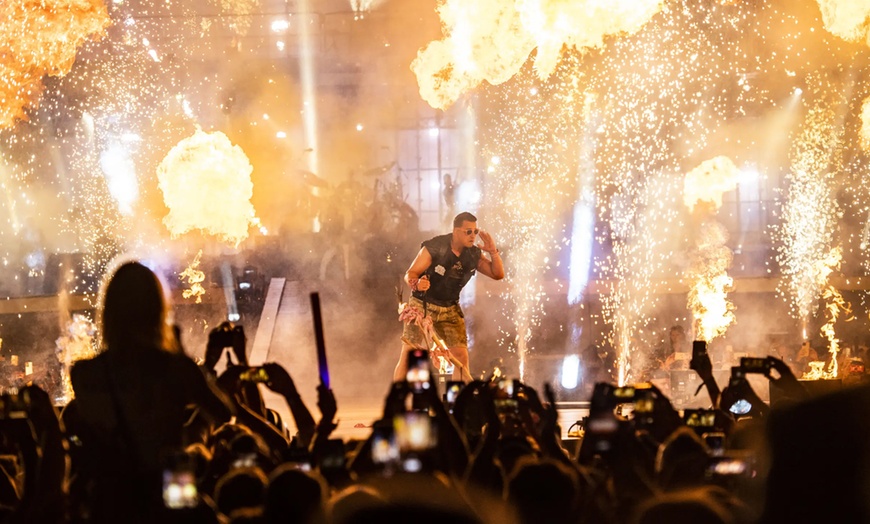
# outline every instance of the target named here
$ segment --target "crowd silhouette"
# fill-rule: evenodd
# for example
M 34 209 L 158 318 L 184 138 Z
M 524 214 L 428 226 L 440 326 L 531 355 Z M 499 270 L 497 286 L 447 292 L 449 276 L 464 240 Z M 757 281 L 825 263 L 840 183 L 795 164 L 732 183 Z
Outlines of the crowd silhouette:
M 118 267 L 105 288 L 99 310 L 100 354 L 75 365 L 70 374 L 76 397 L 66 406 L 53 406 L 46 392 L 32 385 L 1 397 L 0 512 L 3 522 L 367 523 L 371 522 L 456 523 L 681 523 L 870 522 L 870 388 L 860 384 L 813 399 L 780 358 L 753 359 L 733 369 L 730 381 L 720 390 L 705 352 L 699 352 L 690 364 L 705 384 L 710 409 L 677 411 L 662 392 L 650 384 L 620 385 L 597 383 L 577 440 L 562 441 L 553 389 L 546 385 L 540 390 L 499 374 L 456 386 L 457 396 L 441 394 L 433 371 L 394 382 L 384 398 L 383 413 L 364 442 L 333 438 L 340 409 L 330 388 L 318 387 L 316 417 L 303 402 L 289 372 L 275 362 L 252 367 L 247 360 L 244 329 L 225 323 L 210 331 L 204 361 L 199 365 L 187 356 L 167 319 L 169 311 L 159 280 L 146 266 L 131 261 Z M 772 408 L 760 400 L 746 379 L 746 373 L 763 373 L 781 394 Z M 278 413 L 263 401 L 263 387 L 282 396 L 294 420 L 292 436 Z M 229 363 L 221 374 L 214 372 L 223 358 Z

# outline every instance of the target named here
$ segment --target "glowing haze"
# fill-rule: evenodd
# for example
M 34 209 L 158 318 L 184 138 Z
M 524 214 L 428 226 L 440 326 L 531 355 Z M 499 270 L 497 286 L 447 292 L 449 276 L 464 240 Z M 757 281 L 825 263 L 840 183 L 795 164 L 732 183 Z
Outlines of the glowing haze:
M 36 106 L 43 88 L 42 79 L 45 75 L 62 76 L 70 72 L 78 49 L 85 41 L 102 37 L 111 22 L 105 6 L 101 0 L 58 0 L 28 1 L 13 0 L 0 2 L 0 128 L 12 127 L 16 121 L 26 118 L 25 110 Z
M 442 40 L 432 42 L 419 52 L 411 67 L 417 77 L 421 95 L 432 107 L 444 109 L 450 106 L 463 94 L 486 82 L 497 85 L 506 81 L 517 73 L 533 51 L 537 50 L 535 68 L 539 79 L 545 80 L 552 74 L 561 57 L 563 46 L 580 50 L 603 46 L 606 36 L 635 33 L 661 9 L 662 0 L 617 0 L 605 3 L 593 0 L 444 0 L 438 8 L 444 35 Z
M 162 220 L 174 238 L 193 230 L 200 230 L 231 244 L 237 245 L 248 236 L 249 226 L 256 222 L 254 208 L 250 201 L 253 191 L 253 186 L 250 175 L 253 169 L 247 157 L 240 147 L 232 144 L 225 134 L 218 132 L 206 133 L 198 129 L 193 136 L 183 139 L 169 152 L 158 167 L 158 183 L 170 213 Z

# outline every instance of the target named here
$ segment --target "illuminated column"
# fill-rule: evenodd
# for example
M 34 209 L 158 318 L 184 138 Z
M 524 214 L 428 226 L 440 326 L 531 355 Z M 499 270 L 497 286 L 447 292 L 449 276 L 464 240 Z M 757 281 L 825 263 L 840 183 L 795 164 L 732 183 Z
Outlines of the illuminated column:
M 319 155 L 317 135 L 317 109 L 315 91 L 315 73 L 311 30 L 311 26 L 314 22 L 314 13 L 310 10 L 311 0 L 299 0 L 299 11 L 305 18 L 298 29 L 300 78 L 302 85 L 302 110 L 304 137 L 304 149 L 310 151 L 305 155 L 306 169 L 310 172 L 320 176 L 318 159 Z M 319 224 L 316 218 L 313 227 L 314 231 L 319 231 Z

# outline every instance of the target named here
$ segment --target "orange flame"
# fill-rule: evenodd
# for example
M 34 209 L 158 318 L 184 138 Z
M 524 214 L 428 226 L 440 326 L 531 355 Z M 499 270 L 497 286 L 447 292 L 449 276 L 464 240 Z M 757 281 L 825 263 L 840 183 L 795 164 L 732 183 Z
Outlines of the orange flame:
M 106 7 L 101 0 L 49 0 L 33 1 L 9 0 L 0 3 L 0 129 L 13 126 L 17 120 L 26 119 L 25 109 L 36 106 L 43 88 L 42 77 L 46 75 L 63 76 L 71 71 L 78 49 L 89 39 L 98 39 L 105 35 L 105 30 L 111 23 Z
M 863 42 L 870 43 L 870 29 L 865 22 L 870 14 L 870 6 L 864 0 L 818 0 L 825 28 L 833 34 L 845 40 L 858 43 Z
M 258 223 L 251 200 L 253 192 L 253 184 L 250 177 L 253 169 L 246 155 L 238 145 L 234 146 L 224 134 L 219 132 L 206 133 L 198 129 L 195 134 L 179 142 L 167 155 L 157 168 L 158 183 L 170 213 L 163 219 L 172 236 L 176 237 L 195 229 L 208 233 L 236 246 L 248 236 L 249 225 Z
M 733 304 L 727 300 L 727 293 L 732 289 L 733 279 L 726 273 L 732 262 L 732 254 L 727 245 L 727 230 L 716 221 L 710 220 L 701 223 L 694 252 L 685 276 L 689 282 L 688 306 L 692 310 L 696 325 L 698 338 L 708 342 L 723 334 L 736 319 L 733 310 Z M 684 181 L 684 203 L 692 212 L 699 203 L 706 202 L 716 210 L 721 207 L 723 193 L 735 189 L 739 175 L 739 170 L 728 157 L 720 156 L 704 162 L 687 174 Z
M 829 321 L 819 330 L 829 342 L 829 352 L 832 358 L 826 372 L 824 368 L 824 362 L 810 362 L 810 371 L 803 374 L 802 379 L 810 380 L 829 379 L 838 378 L 838 365 L 837 358 L 839 351 L 839 341 L 836 336 L 834 327 L 841 311 L 848 315 L 847 321 L 852 320 L 850 304 L 846 302 L 838 290 L 828 283 L 828 277 L 835 269 L 839 269 L 842 258 L 842 249 L 838 247 L 832 249 L 824 260 L 819 261 L 817 265 L 817 283 L 825 287 L 821 297 L 827 302 L 826 307 Z
M 536 48 L 535 69 L 542 80 L 548 78 L 556 68 L 564 46 L 582 49 L 601 47 L 606 36 L 635 33 L 661 9 L 663 0 L 614 0 L 607 2 L 592 0 L 441 0 L 438 10 L 445 38 L 431 43 L 419 52 L 411 67 L 417 78 L 421 96 L 434 108 L 445 109 L 454 103 L 462 94 L 475 88 L 485 81 L 494 84 L 503 83 L 516 74 Z
M 205 289 L 202 285 L 205 279 L 205 273 L 198 269 L 202 253 L 200 249 L 191 264 L 178 276 L 183 281 L 186 279 L 191 288 L 183 290 L 182 295 L 186 299 L 195 297 L 195 303 L 202 303 L 202 297 L 205 293 Z

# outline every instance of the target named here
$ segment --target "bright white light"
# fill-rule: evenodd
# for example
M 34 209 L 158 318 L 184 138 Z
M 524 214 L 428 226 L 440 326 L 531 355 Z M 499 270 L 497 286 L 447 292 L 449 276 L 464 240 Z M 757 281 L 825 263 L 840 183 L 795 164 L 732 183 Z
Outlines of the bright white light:
M 135 167 L 129 152 L 118 142 L 110 144 L 100 155 L 100 165 L 106 179 L 108 188 L 110 193 L 117 203 L 119 212 L 127 217 L 133 214 L 133 205 L 138 199 L 138 184 L 135 171 Z
M 123 142 L 128 143 L 132 143 L 139 142 L 142 140 L 141 136 L 135 133 L 131 132 L 127 132 L 122 134 L 121 138 Z
M 434 190 L 439 190 L 441 189 L 441 185 L 439 181 L 437 180 L 433 180 L 430 185 L 430 187 Z
M 536 87 L 532 87 L 530 90 L 530 94 L 533 95 L 533 96 L 538 94 L 538 90 Z
M 500 157 L 498 156 L 493 156 L 491 159 L 491 163 L 495 165 L 499 165 L 500 163 Z
M 185 100 L 182 101 L 182 106 L 184 114 L 190 118 L 193 118 L 193 112 L 191 107 L 189 101 L 185 99 Z
M 285 43 L 282 41 L 277 41 L 276 44 L 276 46 L 279 51 L 283 51 L 285 48 Z
M 363 124 L 359 123 L 356 126 L 356 130 L 358 131 L 362 131 L 364 128 Z
M 286 132 L 282 131 L 278 131 L 276 134 L 276 138 L 283 139 L 287 137 L 287 136 Z
M 160 62 L 160 60 L 156 51 L 157 50 L 152 49 L 148 51 L 149 56 L 156 62 Z
M 794 94 L 796 96 L 801 96 L 803 92 L 801 88 L 797 87 L 796 89 L 795 87 Z
M 595 218 L 594 211 L 594 197 L 585 190 L 580 201 L 574 205 L 572 235 L 570 253 L 568 302 L 572 305 L 580 302 L 587 287 L 592 260 L 592 251 L 594 239 Z
M 561 386 L 565 389 L 571 390 L 577 387 L 579 378 L 580 362 L 578 355 L 568 355 L 563 358 L 561 373 Z
M 285 19 L 277 19 L 271 22 L 271 29 L 273 32 L 280 33 L 286 31 L 289 27 L 289 21 Z
M 142 42 L 144 46 L 148 47 L 149 45 L 150 47 L 150 42 L 147 38 L 143 38 Z
M 239 288 L 242 290 L 246 290 L 251 288 L 251 283 L 247 282 L 240 282 L 239 284 Z
M 433 138 L 439 137 L 438 136 L 440 131 L 439 128 L 435 127 L 429 129 L 429 136 Z

